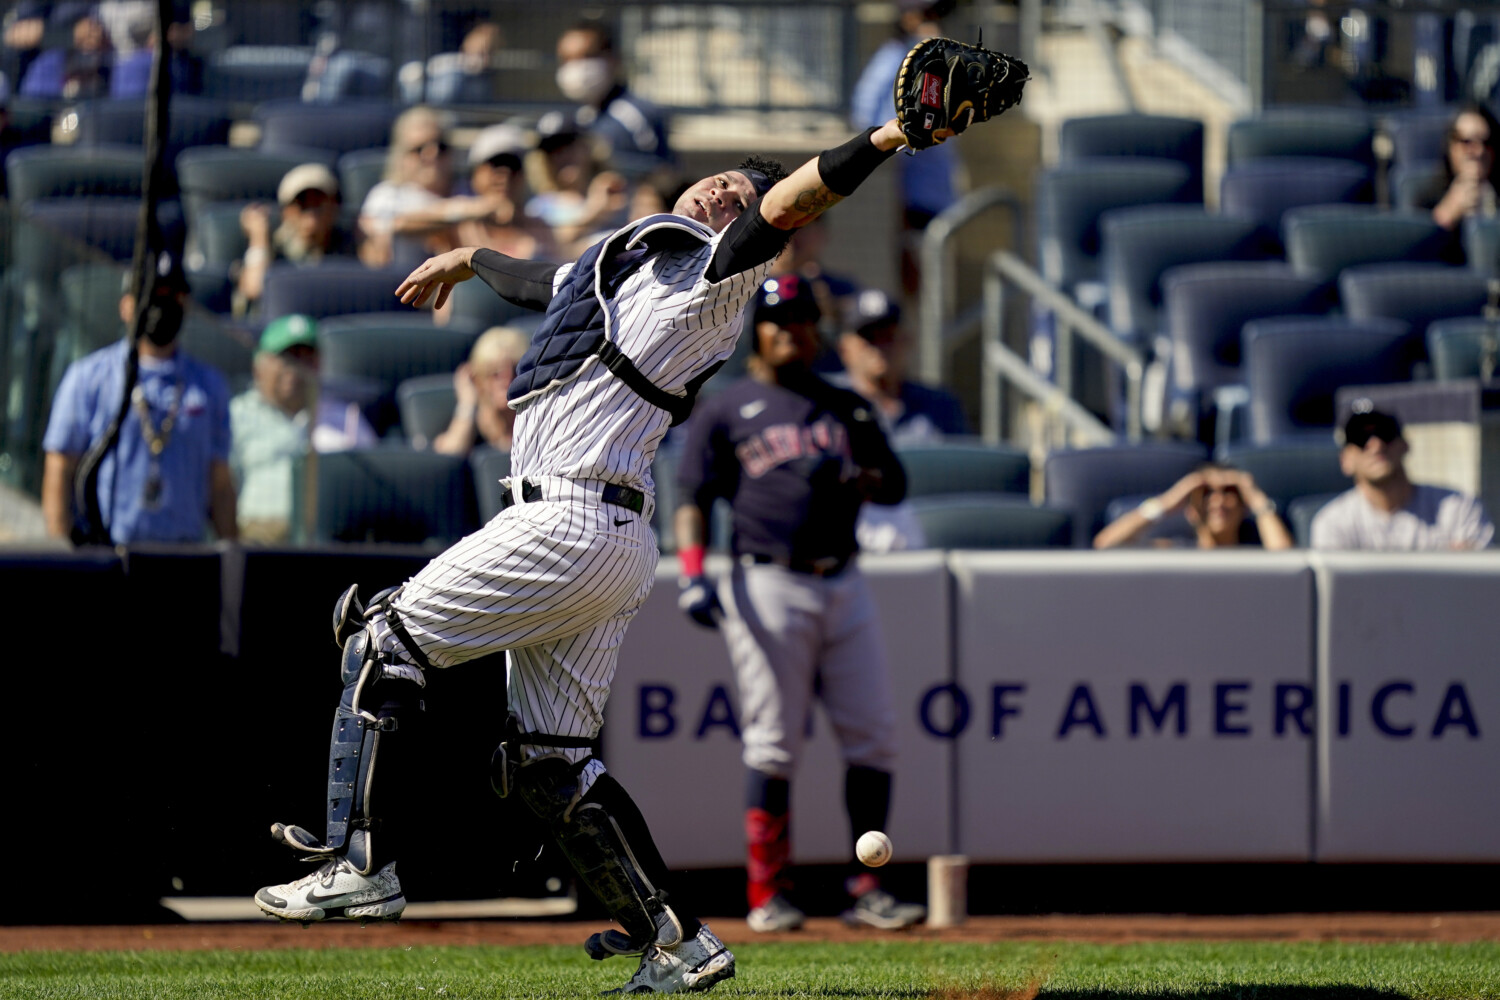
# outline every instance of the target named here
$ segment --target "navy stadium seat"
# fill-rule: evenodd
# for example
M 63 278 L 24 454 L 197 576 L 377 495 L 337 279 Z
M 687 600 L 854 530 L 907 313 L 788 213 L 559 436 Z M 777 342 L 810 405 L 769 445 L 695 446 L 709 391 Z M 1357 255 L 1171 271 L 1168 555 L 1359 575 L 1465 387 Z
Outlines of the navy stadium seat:
M 1297 546 L 1301 548 L 1309 548 L 1311 544 L 1311 527 L 1313 519 L 1322 508 L 1346 490 L 1298 497 L 1289 505 L 1284 519 L 1291 530 Z
M 286 153 L 218 146 L 187 149 L 176 158 L 177 170 L 182 197 L 190 224 L 196 212 L 208 203 L 264 201 L 275 205 L 278 185 L 287 172 L 305 162 L 320 162 L 332 167 L 333 155 L 320 151 L 313 151 L 310 157 L 307 153 Z
M 503 488 L 501 481 L 510 475 L 510 452 L 496 449 L 484 444 L 476 448 L 468 457 L 473 473 L 480 520 L 486 522 L 499 513 Z
M 1227 215 L 1253 220 L 1273 234 L 1279 234 L 1282 217 L 1290 209 L 1311 205 L 1339 203 L 1371 203 L 1374 199 L 1373 177 L 1368 167 L 1353 161 L 1321 159 L 1277 158 L 1248 162 L 1227 170 L 1221 180 L 1220 211 Z
M 212 366 L 222 373 L 236 390 L 246 388 L 250 384 L 257 341 L 255 334 L 250 330 L 215 320 L 198 311 L 190 310 L 181 335 L 182 348 L 195 358 Z
M 1394 168 L 1440 160 L 1446 154 L 1445 141 L 1447 131 L 1457 109 L 1449 107 L 1409 109 L 1390 114 L 1385 126 L 1391 142 L 1391 163 Z
M 413 447 L 423 448 L 430 447 L 433 439 L 448 428 L 457 405 L 452 372 L 443 373 L 413 377 L 402 380 L 397 387 L 396 398 L 404 434 Z
M 1316 157 L 1357 161 L 1372 170 L 1375 164 L 1373 144 L 1374 130 L 1367 116 L 1356 110 L 1306 107 L 1274 110 L 1234 122 L 1230 127 L 1227 139 L 1227 165 L 1232 168 L 1249 161 L 1273 157 Z
M 1332 282 L 1343 268 L 1364 264 L 1388 262 L 1437 261 L 1445 259 L 1452 249 L 1451 235 L 1433 222 L 1428 213 L 1392 212 L 1364 206 L 1316 206 L 1293 209 L 1283 219 L 1283 238 L 1288 260 L 1299 274 Z
M 338 316 L 319 323 L 320 373 L 336 387 L 340 395 L 364 406 L 377 431 L 382 432 L 400 422 L 396 396 L 397 386 L 405 379 L 425 375 L 450 374 L 467 358 L 478 331 L 469 325 L 433 326 L 430 314 L 409 312 L 404 314 L 384 313 Z
M 1476 316 L 1456 319 L 1438 320 L 1428 327 L 1426 340 L 1435 378 L 1441 380 L 1493 377 L 1500 364 L 1500 322 Z
M 349 220 L 356 217 L 368 193 L 383 177 L 389 152 L 383 148 L 356 149 L 338 156 L 337 164 L 344 214 Z
M 59 146 L 34 146 L 15 151 L 5 161 L 9 199 L 16 204 L 51 198 L 89 198 L 106 197 L 139 200 L 143 187 L 144 161 L 141 149 L 121 146 L 86 148 Z
M 396 113 L 392 105 L 381 102 L 342 102 L 335 104 L 311 104 L 298 101 L 275 101 L 258 106 L 253 114 L 262 129 L 258 149 L 270 152 L 282 150 L 321 149 L 338 154 L 384 146 L 388 143 L 391 125 Z
M 1500 217 L 1472 216 L 1464 219 L 1461 229 L 1461 238 L 1467 264 L 1472 269 L 1488 277 L 1500 277 Z
M 1388 319 L 1351 320 L 1343 317 L 1286 317 L 1252 321 L 1244 329 L 1246 381 L 1250 396 L 1249 409 L 1251 440 L 1260 445 L 1292 438 L 1323 438 L 1332 433 L 1335 417 L 1334 398 L 1340 387 L 1405 381 L 1410 378 L 1412 366 L 1407 323 Z
M 280 45 L 237 45 L 209 55 L 205 66 L 204 81 L 204 96 L 239 102 L 256 103 L 272 100 L 300 97 L 313 57 L 312 48 Z
M 470 465 L 464 458 L 404 448 L 389 447 L 329 453 L 318 455 L 315 540 L 322 542 L 366 542 L 450 544 L 478 527 Z
M 1102 158 L 1067 163 L 1043 172 L 1038 178 L 1036 193 L 1040 268 L 1045 279 L 1073 295 L 1082 282 L 1099 282 L 1102 269 L 1099 218 L 1106 211 L 1135 205 L 1201 202 L 1201 189 L 1194 191 L 1192 174 L 1183 164 L 1162 160 Z
M 1026 451 L 1014 448 L 989 446 L 973 442 L 950 441 L 926 442 L 897 447 L 897 454 L 906 472 L 909 497 L 962 493 L 995 493 L 1030 494 L 1030 461 Z
M 1429 211 L 1418 204 L 1424 194 L 1442 172 L 1441 164 L 1436 161 L 1415 161 L 1390 168 L 1388 185 L 1391 207 L 1401 211 Z
M 1262 446 L 1249 445 L 1232 447 L 1223 451 L 1219 457 L 1224 463 L 1248 472 L 1262 491 L 1275 502 L 1283 513 L 1289 510 L 1292 503 L 1302 497 L 1340 491 L 1349 484 L 1339 466 L 1339 449 L 1330 433 L 1325 439 L 1300 442 L 1292 441 Z
M 100 99 L 84 101 L 74 105 L 63 119 L 63 132 L 73 132 L 78 146 L 129 145 L 139 148 L 144 144 L 146 107 L 143 100 Z M 222 102 L 187 96 L 174 96 L 169 110 L 167 148 L 169 157 L 190 147 L 202 145 L 221 145 L 228 142 L 231 118 L 227 105 Z
M 1125 157 L 1172 160 L 1184 164 L 1197 182 L 1195 190 L 1201 195 L 1204 151 L 1204 123 L 1198 119 L 1134 113 L 1123 113 L 1066 119 L 1058 129 L 1059 163 L 1098 157 Z
M 241 213 L 247 202 L 211 202 L 202 205 L 190 215 L 189 230 L 191 245 L 189 261 L 197 265 L 227 265 L 240 260 L 248 247 L 248 241 L 240 221 Z
M 925 535 L 927 549 L 1033 549 L 1066 547 L 1072 544 L 1072 517 L 1067 511 L 1045 506 L 1034 506 L 1026 497 L 1005 494 L 971 493 L 919 497 L 911 501 L 911 508 Z
M 1121 445 L 1053 452 L 1046 458 L 1045 473 L 1047 506 L 1071 512 L 1075 547 L 1088 549 L 1098 531 L 1105 525 L 1108 505 L 1118 497 L 1147 495 L 1160 493 L 1203 463 L 1208 457 L 1206 449 L 1193 443 L 1154 442 L 1140 445 Z
M 81 199 L 34 201 L 22 207 L 22 216 L 35 226 L 65 239 L 88 246 L 118 261 L 127 261 L 132 259 L 141 206 L 135 202 L 122 199 Z M 58 251 L 37 256 L 29 251 L 21 252 L 18 247 L 17 262 L 31 273 L 56 273 Z
M 1468 269 L 1441 264 L 1402 263 L 1364 265 L 1343 270 L 1338 282 L 1344 313 L 1354 319 L 1386 317 L 1402 320 L 1409 325 L 1411 336 L 1421 342 L 1429 325 L 1436 320 L 1480 314 L 1488 300 L 1488 279 Z M 1425 355 L 1425 350 L 1418 344 L 1417 356 Z
M 406 270 L 370 270 L 352 260 L 331 259 L 316 265 L 302 266 L 282 262 L 272 264 L 267 273 L 261 304 L 262 318 L 267 322 L 283 315 L 300 312 L 317 318 L 384 311 L 414 312 L 394 295 L 395 289 L 406 276 Z
M 519 321 L 544 315 L 516 305 L 502 298 L 481 281 L 468 281 L 457 284 L 450 295 L 449 306 L 453 318 L 476 324 L 485 329 L 496 326 L 517 326 Z
M 1171 341 L 1173 414 L 1179 424 L 1208 413 L 1214 389 L 1243 382 L 1241 329 L 1250 320 L 1289 314 L 1310 314 L 1324 311 L 1327 305 L 1320 281 L 1297 276 L 1284 262 L 1217 262 L 1185 265 L 1170 269 L 1162 276 L 1164 332 Z

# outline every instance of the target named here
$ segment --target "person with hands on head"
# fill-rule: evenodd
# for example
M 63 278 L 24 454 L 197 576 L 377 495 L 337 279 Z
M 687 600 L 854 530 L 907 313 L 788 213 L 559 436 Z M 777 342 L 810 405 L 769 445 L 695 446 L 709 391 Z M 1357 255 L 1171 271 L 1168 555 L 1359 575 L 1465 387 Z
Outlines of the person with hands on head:
M 485 445 L 507 452 L 511 451 L 516 413 L 508 404 L 507 393 L 518 365 L 530 343 L 526 334 L 513 328 L 495 327 L 482 334 L 473 345 L 469 358 L 454 373 L 456 407 L 449 426 L 432 440 L 432 449 L 445 454 L 468 455 L 476 446 Z
M 1473 104 L 1463 108 L 1456 114 L 1445 135 L 1445 147 L 1440 170 L 1417 196 L 1417 206 L 1431 209 L 1433 220 L 1445 229 L 1456 230 L 1465 218 L 1472 215 L 1494 215 L 1496 210 L 1496 190 L 1493 176 L 1496 158 L 1496 147 L 1500 140 L 1500 125 L 1491 111 L 1482 104 Z
M 1181 479 L 1161 495 L 1149 498 L 1102 529 L 1092 542 L 1097 549 L 1114 548 L 1135 543 L 1162 517 L 1182 511 L 1194 530 L 1197 549 L 1209 549 L 1246 545 L 1246 514 L 1250 514 L 1261 545 L 1268 550 L 1292 549 L 1294 542 L 1274 503 L 1256 484 L 1248 472 L 1209 462 Z

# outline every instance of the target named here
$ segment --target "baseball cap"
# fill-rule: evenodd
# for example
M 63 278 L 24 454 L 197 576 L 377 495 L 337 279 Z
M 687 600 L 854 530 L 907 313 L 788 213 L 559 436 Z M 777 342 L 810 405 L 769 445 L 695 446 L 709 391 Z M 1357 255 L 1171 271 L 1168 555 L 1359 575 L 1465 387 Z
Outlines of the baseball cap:
M 524 133 L 517 127 L 508 123 L 500 123 L 485 128 L 477 134 L 469 149 L 468 162 L 470 169 L 504 156 L 514 159 L 514 164 L 505 164 L 519 170 L 522 156 L 531 149 Z
M 266 326 L 260 338 L 258 350 L 265 353 L 279 354 L 295 346 L 316 346 L 317 338 L 317 322 L 311 316 L 300 314 L 288 314 L 274 320 Z
M 1363 448 L 1373 436 L 1389 443 L 1402 437 L 1402 429 L 1399 420 L 1393 415 L 1370 408 L 1361 409 L 1359 404 L 1362 402 L 1369 406 L 1368 400 L 1356 400 L 1355 410 L 1346 422 L 1342 432 L 1343 444 Z
M 822 316 L 811 284 L 797 274 L 783 274 L 765 280 L 756 294 L 754 306 L 754 322 L 768 321 L 783 325 L 799 322 L 817 322 Z
M 847 328 L 867 338 L 875 331 L 899 323 L 901 316 L 901 306 L 888 294 L 878 289 L 866 289 L 859 292 L 851 302 L 846 319 Z
M 338 180 L 327 166 L 317 163 L 306 163 L 298 166 L 287 172 L 278 185 L 277 194 L 278 201 L 283 207 L 289 205 L 301 194 L 310 190 L 316 190 L 333 197 L 338 197 L 340 192 Z
M 584 133 L 574 113 L 561 111 L 550 111 L 541 116 L 537 123 L 538 147 L 544 152 L 551 152 L 566 146 Z

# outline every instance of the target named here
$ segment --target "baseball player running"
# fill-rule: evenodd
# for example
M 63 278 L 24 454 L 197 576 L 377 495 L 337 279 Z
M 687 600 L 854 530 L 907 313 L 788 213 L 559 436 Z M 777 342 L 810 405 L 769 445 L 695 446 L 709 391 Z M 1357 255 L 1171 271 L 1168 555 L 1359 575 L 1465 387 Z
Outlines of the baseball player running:
M 845 801 L 851 825 L 850 847 L 864 830 L 884 830 L 890 803 L 895 717 L 894 701 L 873 599 L 856 563 L 855 525 L 863 501 L 893 505 L 905 498 L 906 477 L 866 399 L 818 378 L 809 368 L 819 353 L 819 306 L 809 281 L 791 274 L 765 280 L 755 300 L 750 374 L 706 402 L 693 417 L 678 477 L 685 503 L 674 515 L 684 580 L 680 606 L 701 625 L 722 624 L 741 704 L 746 797 L 748 925 L 757 932 L 800 928 L 805 915 L 787 899 L 790 848 L 789 793 L 814 696 L 822 700 L 846 761 Z M 843 916 L 851 924 L 893 929 L 909 926 L 925 917 L 924 907 L 899 902 L 866 870 L 847 883 L 855 904 Z M 727 498 L 733 509 L 732 569 L 720 601 L 703 574 L 705 527 L 716 499 Z

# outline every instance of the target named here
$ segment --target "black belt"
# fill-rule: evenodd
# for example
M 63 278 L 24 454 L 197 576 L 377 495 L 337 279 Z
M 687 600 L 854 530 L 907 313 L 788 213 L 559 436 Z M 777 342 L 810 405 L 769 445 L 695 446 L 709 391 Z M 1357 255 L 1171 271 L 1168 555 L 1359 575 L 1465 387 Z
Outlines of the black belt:
M 818 559 L 805 559 L 775 556 L 759 553 L 748 553 L 741 557 L 752 563 L 777 565 L 796 573 L 828 578 L 837 576 L 847 568 L 853 557 L 852 555 L 823 557 Z
M 599 494 L 602 502 L 622 507 L 639 514 L 644 510 L 645 494 L 632 488 L 615 484 L 605 484 Z M 522 500 L 526 503 L 538 502 L 543 499 L 541 486 L 528 480 L 522 480 Z M 507 486 L 502 489 L 500 497 L 500 509 L 504 510 L 515 503 L 511 488 Z

